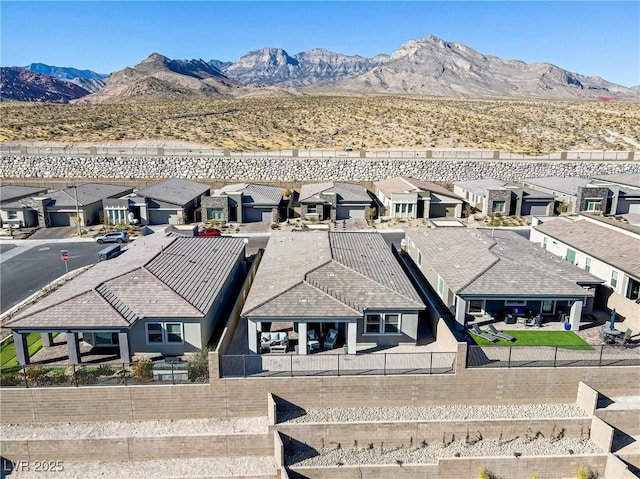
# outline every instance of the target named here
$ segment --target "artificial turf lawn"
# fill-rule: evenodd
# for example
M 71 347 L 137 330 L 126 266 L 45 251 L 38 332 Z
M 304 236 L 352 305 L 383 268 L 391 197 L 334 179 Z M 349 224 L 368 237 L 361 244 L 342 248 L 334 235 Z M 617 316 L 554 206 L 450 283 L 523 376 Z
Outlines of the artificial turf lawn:
M 511 330 L 504 330 L 503 332 L 515 338 L 515 341 L 508 341 L 500 338 L 497 342 L 490 342 L 487 340 L 470 333 L 471 336 L 477 345 L 486 346 L 546 346 L 557 347 L 567 349 L 580 349 L 589 350 L 594 348 L 572 331 Z M 485 333 L 489 330 L 483 330 Z
M 12 340 L 7 340 L 0 350 L 0 364 L 2 368 L 17 366 L 18 364 L 15 351 L 15 346 Z M 31 333 L 27 335 L 27 340 L 29 355 L 32 356 L 42 348 L 41 336 L 40 333 Z M 53 335 L 56 336 L 57 332 Z

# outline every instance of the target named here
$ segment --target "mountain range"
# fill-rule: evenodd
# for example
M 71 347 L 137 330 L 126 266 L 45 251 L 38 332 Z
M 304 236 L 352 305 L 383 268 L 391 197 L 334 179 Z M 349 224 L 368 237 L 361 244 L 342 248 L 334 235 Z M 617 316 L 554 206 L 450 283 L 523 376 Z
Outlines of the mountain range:
M 36 64 L 29 65 L 28 70 L 64 81 L 68 80 L 82 86 L 87 93 L 66 100 L 86 103 L 149 101 L 206 98 L 230 98 L 259 94 L 279 94 L 284 95 L 322 93 L 369 94 L 398 94 L 461 97 L 493 97 L 571 99 L 592 99 L 601 98 L 639 101 L 640 89 L 621 86 L 597 77 L 570 72 L 549 63 L 526 63 L 482 54 L 464 45 L 430 36 L 425 38 L 408 41 L 390 55 L 378 55 L 371 58 L 344 55 L 317 48 L 292 55 L 280 48 L 266 48 L 247 53 L 235 62 L 192 60 L 172 60 L 155 52 L 136 66 L 123 69 L 108 76 L 87 71 Z M 22 86 L 11 91 L 31 91 L 22 101 L 53 101 L 49 99 L 34 100 L 33 90 Z M 37 77 L 21 75 L 16 81 L 47 81 Z M 2 95 L 5 100 L 5 85 L 10 88 L 3 78 Z

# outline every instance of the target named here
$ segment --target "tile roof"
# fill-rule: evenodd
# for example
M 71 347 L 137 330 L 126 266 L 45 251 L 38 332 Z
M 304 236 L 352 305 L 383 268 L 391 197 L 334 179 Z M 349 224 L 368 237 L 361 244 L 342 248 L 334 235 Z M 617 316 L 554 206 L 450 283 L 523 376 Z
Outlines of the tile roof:
M 134 189 L 128 186 L 96 183 L 86 183 L 77 186 L 77 198 L 79 206 L 86 206 L 106 198 L 117 197 L 124 195 L 132 191 Z M 51 198 L 52 202 L 50 204 L 60 207 L 76 207 L 76 187 L 71 187 L 65 189 L 52 192 L 46 195 Z
M 460 197 L 442 186 L 435 183 L 410 177 L 400 176 L 384 180 L 373 183 L 386 197 L 390 198 L 393 193 L 419 192 L 428 191 L 458 199 Z
M 384 240 L 378 233 L 330 232 L 275 232 L 271 237 L 243 309 L 242 316 L 263 317 L 295 317 L 301 314 L 302 309 L 308 309 L 314 317 L 322 316 L 341 317 L 345 315 L 360 317 L 365 309 L 424 309 L 424 305 Z M 301 292 L 305 292 L 308 302 L 299 301 Z
M 220 189 L 215 191 L 215 196 L 223 195 L 231 192 L 242 193 L 242 203 L 245 204 L 270 205 L 277 206 L 280 202 L 284 193 L 284 188 L 267 185 L 248 183 L 240 183 L 227 185 Z
M 137 196 L 142 196 L 177 205 L 184 205 L 196 198 L 210 191 L 210 186 L 181 178 L 172 178 L 167 180 L 145 188 L 140 190 L 136 191 Z
M 4 185 L 0 187 L 0 203 L 8 202 L 25 197 L 32 196 L 36 196 L 39 194 L 47 191 L 47 188 L 35 187 L 22 186 L 10 185 Z
M 638 188 L 640 188 L 640 175 L 633 173 L 621 173 L 623 174 L 600 175 L 593 177 L 595 179 L 616 184 Z
M 533 227 L 536 230 L 566 244 L 571 247 L 636 277 L 640 279 L 640 236 L 632 234 L 625 234 L 608 227 L 599 225 L 589 220 L 583 219 L 571 222 L 558 218 L 543 223 Z
M 299 201 L 303 202 L 306 200 L 313 199 L 317 201 L 325 201 L 317 195 L 321 193 L 335 193 L 337 196 L 338 203 L 347 202 L 370 202 L 371 198 L 366 189 L 361 186 L 355 184 L 331 181 L 331 182 L 308 184 L 302 185 Z
M 142 237 L 129 244 L 125 253 L 111 260 L 99 263 L 28 308 L 6 323 L 9 328 L 40 327 L 95 328 L 99 326 L 124 327 L 142 317 L 202 317 L 208 313 L 228 276 L 243 252 L 245 245 L 242 238 L 213 238 L 181 237 L 157 233 L 149 236 Z M 91 307 L 69 308 L 68 304 L 75 305 L 80 297 L 91 299 Z M 67 323 L 58 312 L 63 310 Z
M 472 295 L 495 296 L 505 295 L 514 296 L 583 296 L 588 293 L 577 283 L 596 284 L 602 281 L 535 245 L 513 231 L 495 230 L 491 233 L 486 233 L 476 229 L 451 229 L 407 230 L 407 239 L 414 242 L 423 255 L 422 262 L 434 270 L 456 294 L 474 296 Z
M 472 180 L 464 181 L 458 181 L 454 182 L 454 185 L 459 187 L 474 194 L 481 196 L 485 195 L 487 190 L 493 190 L 500 189 L 509 183 L 503 180 L 491 178 L 485 178 L 483 179 Z
M 554 190 L 555 191 L 572 195 L 577 194 L 579 187 L 584 187 L 593 183 L 590 179 L 578 177 L 542 177 L 540 178 L 527 178 L 522 182 L 532 185 Z

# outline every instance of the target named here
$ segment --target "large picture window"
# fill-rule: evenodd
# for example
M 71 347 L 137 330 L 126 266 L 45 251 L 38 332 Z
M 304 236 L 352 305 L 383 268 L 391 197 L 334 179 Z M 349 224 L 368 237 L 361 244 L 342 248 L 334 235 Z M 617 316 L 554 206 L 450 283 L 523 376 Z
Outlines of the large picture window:
M 468 313 L 474 316 L 482 316 L 484 313 L 484 300 L 470 300 L 468 303 Z
M 400 315 L 395 313 L 393 314 L 387 313 L 389 314 L 367 314 L 365 318 L 365 334 L 396 334 L 400 333 Z
M 506 202 L 504 201 L 493 201 L 493 205 L 492 210 L 493 213 L 505 213 L 506 209 Z
M 224 215 L 223 210 L 222 208 L 207 208 L 206 211 L 206 219 L 209 220 L 222 220 L 224 219 Z
M 159 322 L 150 322 L 146 324 L 146 328 L 147 344 L 182 344 L 184 341 L 184 337 L 183 324 L 178 322 L 169 322 L 165 323 Z

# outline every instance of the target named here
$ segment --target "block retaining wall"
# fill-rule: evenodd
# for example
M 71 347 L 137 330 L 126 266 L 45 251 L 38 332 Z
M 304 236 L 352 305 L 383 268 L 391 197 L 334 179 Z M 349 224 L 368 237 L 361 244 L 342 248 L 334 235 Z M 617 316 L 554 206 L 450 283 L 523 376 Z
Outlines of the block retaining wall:
M 24 156 L 18 155 L 0 156 L 0 169 L 3 178 L 38 179 L 62 179 L 85 178 L 118 180 L 123 179 L 132 180 L 139 179 L 180 177 L 204 180 L 243 181 L 268 181 L 291 182 L 335 180 L 346 181 L 375 181 L 401 175 L 405 175 L 437 181 L 460 181 L 487 178 L 495 178 L 511 181 L 532 177 L 556 176 L 565 177 L 573 176 L 590 177 L 597 175 L 631 173 L 640 174 L 640 161 L 555 161 L 533 160 L 481 160 L 402 158 L 301 158 L 209 157 L 205 158 L 135 157 Z

